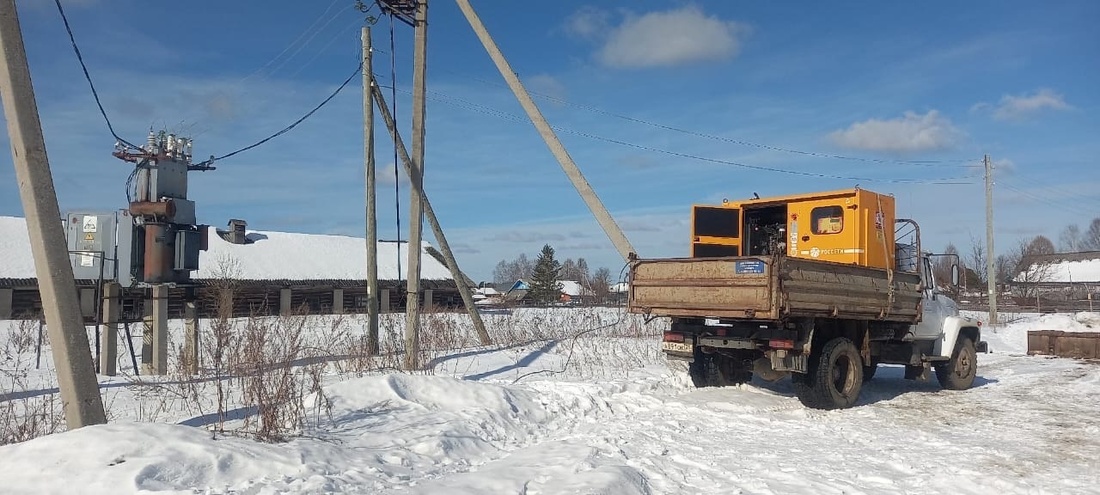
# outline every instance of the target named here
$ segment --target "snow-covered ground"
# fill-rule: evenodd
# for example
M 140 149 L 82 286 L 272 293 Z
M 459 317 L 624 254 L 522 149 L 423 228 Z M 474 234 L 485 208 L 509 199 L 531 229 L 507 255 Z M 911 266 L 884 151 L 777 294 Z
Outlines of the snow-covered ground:
M 244 434 L 211 434 L 209 380 L 189 389 L 171 379 L 151 384 L 132 377 L 100 381 L 114 422 L 0 447 L 0 493 L 126 493 L 148 491 L 188 493 L 531 493 L 974 493 L 1100 493 L 1100 366 L 1094 363 L 1026 355 L 1027 330 L 1099 331 L 1097 315 L 1013 315 L 1005 326 L 983 332 L 994 353 L 981 356 L 976 388 L 961 392 L 942 391 L 935 382 L 905 381 L 900 368 L 884 367 L 865 388 L 859 406 L 848 410 L 825 412 L 802 408 L 787 382 L 694 390 L 681 370 L 667 366 L 657 350 L 660 322 L 648 325 L 607 312 L 560 309 L 487 316 L 494 336 L 509 333 L 516 345 L 432 352 L 430 373 L 354 372 L 329 362 L 322 392 L 308 397 L 305 425 L 288 442 L 260 444 Z M 13 324 L 6 333 L 4 369 L 17 372 L 22 389 L 3 388 L 5 402 L 52 395 L 49 373 L 33 369 L 33 350 L 12 353 L 11 339 L 28 331 Z M 441 332 L 464 328 L 459 315 L 426 325 Z M 310 329 L 331 342 L 336 322 L 315 320 Z M 226 423 L 228 429 L 247 428 L 241 418 Z M 594 329 L 582 337 L 557 339 L 587 329 Z M 187 397 L 187 390 L 199 390 L 201 398 Z M 347 320 L 350 333 L 361 323 Z

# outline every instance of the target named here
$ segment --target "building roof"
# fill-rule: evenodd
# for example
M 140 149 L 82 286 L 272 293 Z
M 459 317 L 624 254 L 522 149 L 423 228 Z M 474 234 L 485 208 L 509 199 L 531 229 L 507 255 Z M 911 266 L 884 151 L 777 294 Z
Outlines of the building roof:
M 210 279 L 229 278 L 243 280 L 364 280 L 366 276 L 365 239 L 347 236 L 258 231 L 248 232 L 248 238 L 254 242 L 246 244 L 232 244 L 211 231 L 209 237 L 209 250 L 200 253 L 200 269 L 193 277 L 197 279 Z M 24 218 L 0 216 L 0 279 L 35 279 L 34 265 Z M 406 279 L 407 261 L 407 244 L 381 240 L 378 244 L 378 279 L 383 280 Z M 425 280 L 452 280 L 451 274 L 444 264 L 436 259 L 429 244 L 422 243 L 421 278 Z
M 1012 280 L 1016 283 L 1035 284 L 1095 283 L 1100 283 L 1100 251 L 1029 256 L 1022 264 L 1025 268 L 1019 271 Z
M 578 282 L 576 281 L 562 280 L 564 281 L 560 281 L 561 287 L 561 292 L 572 297 L 581 296 L 588 296 L 592 295 L 592 291 L 591 291 Z

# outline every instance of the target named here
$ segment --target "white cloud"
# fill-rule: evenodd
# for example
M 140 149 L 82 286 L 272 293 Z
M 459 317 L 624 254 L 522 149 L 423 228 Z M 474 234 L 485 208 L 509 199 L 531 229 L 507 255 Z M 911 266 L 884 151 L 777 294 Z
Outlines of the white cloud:
M 589 7 L 582 9 L 569 18 L 566 25 L 567 32 L 583 38 L 602 40 L 602 46 L 597 50 L 596 57 L 599 62 L 609 67 L 622 68 L 642 68 L 676 66 L 702 62 L 719 61 L 733 59 L 741 50 L 741 39 L 750 32 L 747 26 L 706 14 L 696 6 L 689 5 L 678 9 L 646 13 L 641 15 L 627 14 L 622 23 L 617 26 L 612 25 L 606 12 Z
M 837 145 L 846 148 L 874 151 L 897 152 L 914 152 L 946 149 L 953 147 L 962 136 L 962 132 L 936 110 L 931 110 L 923 115 L 906 111 L 902 117 L 887 120 L 873 119 L 854 123 L 846 129 L 834 131 L 828 137 Z
M 1045 110 L 1068 110 L 1074 108 L 1066 103 L 1063 95 L 1047 88 L 1042 88 L 1033 93 L 1017 95 L 1004 95 L 998 104 L 978 103 L 971 109 L 978 111 L 992 108 L 992 117 L 997 120 L 1021 120 L 1039 113 Z
M 574 35 L 581 38 L 593 39 L 599 37 L 610 28 L 609 20 L 610 16 L 608 12 L 598 8 L 590 6 L 585 6 L 578 10 L 567 19 L 564 27 L 567 33 Z
M 566 87 L 562 82 L 550 75 L 546 74 L 538 74 L 531 77 L 524 79 L 529 88 L 535 92 L 559 99 L 566 99 L 567 95 L 567 91 Z

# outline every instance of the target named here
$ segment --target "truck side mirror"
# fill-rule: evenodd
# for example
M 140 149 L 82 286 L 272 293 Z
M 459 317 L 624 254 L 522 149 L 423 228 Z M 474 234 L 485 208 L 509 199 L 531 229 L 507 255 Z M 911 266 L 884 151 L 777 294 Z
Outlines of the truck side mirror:
M 960 277 L 959 268 L 958 264 L 952 264 L 951 269 L 951 282 L 952 286 L 957 287 L 959 286 L 959 281 Z

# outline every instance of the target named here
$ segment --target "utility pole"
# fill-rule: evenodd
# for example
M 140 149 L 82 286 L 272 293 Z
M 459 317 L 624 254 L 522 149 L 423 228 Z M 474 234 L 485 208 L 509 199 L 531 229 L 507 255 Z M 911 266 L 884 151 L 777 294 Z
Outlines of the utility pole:
M 376 171 L 374 151 L 374 107 L 372 93 L 374 85 L 372 62 L 371 28 L 365 25 L 361 32 L 363 58 L 363 73 L 362 77 L 363 95 L 364 139 L 366 222 L 366 287 L 368 320 L 367 337 L 367 352 L 375 356 L 379 351 L 379 293 L 377 264 L 378 246 L 376 204 Z
M 574 186 L 624 260 L 629 260 L 636 252 L 620 227 L 616 223 L 554 132 L 481 21 L 468 0 L 455 0 L 501 74 L 547 145 Z
M 424 211 L 434 235 L 439 245 L 440 250 L 456 284 L 457 288 L 478 335 L 481 345 L 489 346 L 492 342 L 483 321 L 475 306 L 471 292 L 460 269 L 428 198 L 422 187 L 422 180 L 416 176 L 416 169 L 400 136 L 380 88 L 374 85 L 372 89 L 383 120 L 389 131 L 397 149 L 402 163 L 414 187 L 419 188 L 424 202 Z
M 997 300 L 997 285 L 995 267 L 993 210 L 993 166 L 989 155 L 985 155 L 983 160 L 985 173 L 986 220 L 987 254 L 987 281 L 989 310 L 988 317 L 988 323 L 992 326 L 998 325 Z
M 77 291 L 68 253 L 55 189 L 49 164 L 16 7 L 15 0 L 0 0 L 0 94 L 7 123 L 17 181 L 26 219 L 38 283 L 58 381 L 59 390 L 68 428 L 73 429 L 106 422 L 105 412 L 96 377 L 87 334 L 77 299 Z
M 408 261 L 406 307 L 405 368 L 411 370 L 419 368 L 419 315 L 421 244 L 423 210 L 422 182 L 424 170 L 424 160 L 425 120 L 427 24 L 427 0 L 417 0 L 414 27 L 414 47 L 412 113 L 412 155 L 415 174 L 409 174 L 410 181 L 413 185 L 410 192 L 410 229 L 408 249 Z M 455 277 L 456 284 L 464 284 L 462 277 Z

